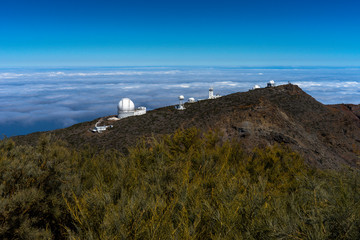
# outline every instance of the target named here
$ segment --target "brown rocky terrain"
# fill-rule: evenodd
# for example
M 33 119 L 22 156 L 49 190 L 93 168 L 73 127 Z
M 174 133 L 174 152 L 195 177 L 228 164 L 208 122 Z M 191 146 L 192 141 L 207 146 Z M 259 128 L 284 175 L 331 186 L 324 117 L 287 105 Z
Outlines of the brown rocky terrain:
M 315 167 L 337 169 L 344 165 L 359 166 L 360 162 L 360 105 L 323 105 L 307 94 L 295 85 L 289 84 L 276 87 L 259 89 L 231 94 L 217 99 L 200 101 L 195 103 L 187 103 L 185 111 L 178 111 L 172 106 L 157 109 L 150 111 L 145 115 L 126 118 L 119 121 L 105 122 L 107 124 L 111 124 L 115 127 L 100 134 L 89 131 L 99 119 L 88 122 L 80 123 L 67 128 L 50 131 L 55 137 L 66 141 L 74 147 L 80 147 L 86 144 L 98 149 L 105 149 L 114 148 L 125 152 L 127 147 L 133 145 L 141 136 L 150 137 L 154 135 L 173 133 L 177 128 L 186 128 L 194 126 L 204 131 L 211 129 L 221 130 L 224 139 L 235 139 L 241 142 L 245 149 L 251 149 L 257 146 L 261 147 L 271 145 L 276 143 L 285 144 L 302 154 L 307 162 Z M 29 134 L 12 138 L 20 144 L 33 144 L 42 133 Z

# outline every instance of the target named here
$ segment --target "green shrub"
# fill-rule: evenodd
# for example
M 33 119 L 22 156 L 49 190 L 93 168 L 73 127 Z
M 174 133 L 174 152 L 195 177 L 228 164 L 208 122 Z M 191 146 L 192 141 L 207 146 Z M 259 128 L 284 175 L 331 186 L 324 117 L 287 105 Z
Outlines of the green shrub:
M 76 150 L 68 148 L 65 143 L 52 140 L 52 136 L 43 136 L 36 147 L 17 146 L 9 139 L 0 142 L 0 239 L 22 238 L 35 239 L 176 239 L 360 239 L 360 211 L 359 170 L 347 169 L 337 172 L 312 169 L 305 164 L 300 156 L 285 146 L 277 145 L 262 149 L 255 148 L 251 153 L 244 152 L 237 141 L 223 141 L 220 133 L 215 131 L 203 133 L 192 127 L 158 138 L 140 140 L 125 156 L 113 149 L 97 153 L 89 146 Z

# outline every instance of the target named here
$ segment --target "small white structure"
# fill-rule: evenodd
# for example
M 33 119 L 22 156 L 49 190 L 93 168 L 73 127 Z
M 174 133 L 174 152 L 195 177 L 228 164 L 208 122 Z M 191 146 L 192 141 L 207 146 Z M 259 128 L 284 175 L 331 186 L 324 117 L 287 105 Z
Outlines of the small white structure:
M 143 115 L 146 114 L 146 107 L 140 106 L 142 107 L 138 107 L 135 111 L 134 114 L 135 116 L 139 115 Z
M 117 117 L 111 117 L 106 120 L 110 121 L 116 121 L 121 120 Z
M 275 83 L 274 80 L 270 80 L 268 84 L 267 82 L 267 87 L 275 87 Z
M 209 90 L 209 95 L 208 99 L 215 99 L 221 97 L 221 95 L 217 94 L 218 95 L 214 95 L 213 91 L 213 87 L 210 87 Z
M 192 98 L 192 97 L 188 99 L 188 103 L 194 103 L 195 102 L 195 98 Z
M 213 88 L 211 86 L 209 89 L 209 97 L 207 98 L 212 99 L 214 98 L 213 92 Z
M 135 106 L 133 102 L 128 98 L 124 98 L 120 100 L 118 104 L 118 117 L 119 119 L 124 118 L 131 116 L 134 116 L 146 114 L 146 107 L 138 107 L 135 111 Z
M 90 130 L 95 133 L 96 132 L 100 133 L 107 130 L 107 128 L 111 128 L 114 126 L 112 125 L 107 125 L 99 126 L 99 125 L 102 121 L 102 119 L 101 119 L 94 125 L 96 126 L 92 129 Z
M 184 103 L 183 104 L 184 97 L 185 96 L 181 95 L 179 97 L 179 106 L 178 104 L 175 108 L 178 110 L 185 110 Z
M 255 86 L 251 89 L 253 90 L 262 88 L 258 85 L 253 85 Z

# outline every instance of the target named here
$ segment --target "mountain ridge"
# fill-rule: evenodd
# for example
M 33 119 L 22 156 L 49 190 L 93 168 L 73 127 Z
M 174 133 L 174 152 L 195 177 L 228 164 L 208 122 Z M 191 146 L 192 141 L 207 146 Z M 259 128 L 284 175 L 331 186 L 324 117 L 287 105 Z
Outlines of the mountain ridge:
M 133 145 L 141 138 L 173 133 L 176 129 L 194 127 L 198 128 L 204 132 L 210 130 L 218 130 L 222 133 L 224 140 L 233 139 L 240 142 L 245 150 L 277 144 L 286 144 L 303 156 L 306 162 L 316 167 L 337 169 L 344 165 L 356 167 L 360 165 L 359 157 L 360 153 L 360 106 L 349 104 L 325 105 L 317 101 L 296 85 L 288 84 L 275 87 L 258 89 L 230 94 L 217 99 L 204 100 L 185 104 L 186 110 L 180 111 L 171 106 L 164 107 L 149 111 L 144 115 L 125 118 L 118 121 L 110 122 L 105 119 L 104 123 L 113 125 L 114 127 L 100 134 L 89 131 L 100 118 L 87 122 L 76 124 L 70 127 L 46 132 L 51 134 L 57 138 L 65 141 L 76 148 L 88 145 L 97 149 L 106 149 L 113 148 L 126 152 L 127 148 Z M 42 132 L 27 135 L 12 137 L 19 144 L 30 144 L 36 142 Z

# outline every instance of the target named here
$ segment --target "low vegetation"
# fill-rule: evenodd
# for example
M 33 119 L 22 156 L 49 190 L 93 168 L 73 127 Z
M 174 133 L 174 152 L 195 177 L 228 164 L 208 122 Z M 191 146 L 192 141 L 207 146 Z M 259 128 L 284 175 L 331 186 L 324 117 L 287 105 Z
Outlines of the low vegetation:
M 306 166 L 300 156 L 285 146 L 277 145 L 263 149 L 255 149 L 250 153 L 243 152 L 238 142 L 223 142 L 220 132 L 200 133 L 197 129 L 192 128 L 159 138 L 143 139 L 125 155 L 113 150 L 107 150 L 99 153 L 89 146 L 79 150 L 70 149 L 64 142 L 53 141 L 49 135 L 43 135 L 36 147 L 26 146 L 17 146 L 10 140 L 0 141 L 0 239 L 7 239 L 274 239 L 360 239 L 360 176 L 357 170 L 345 168 L 341 171 L 321 171 Z

